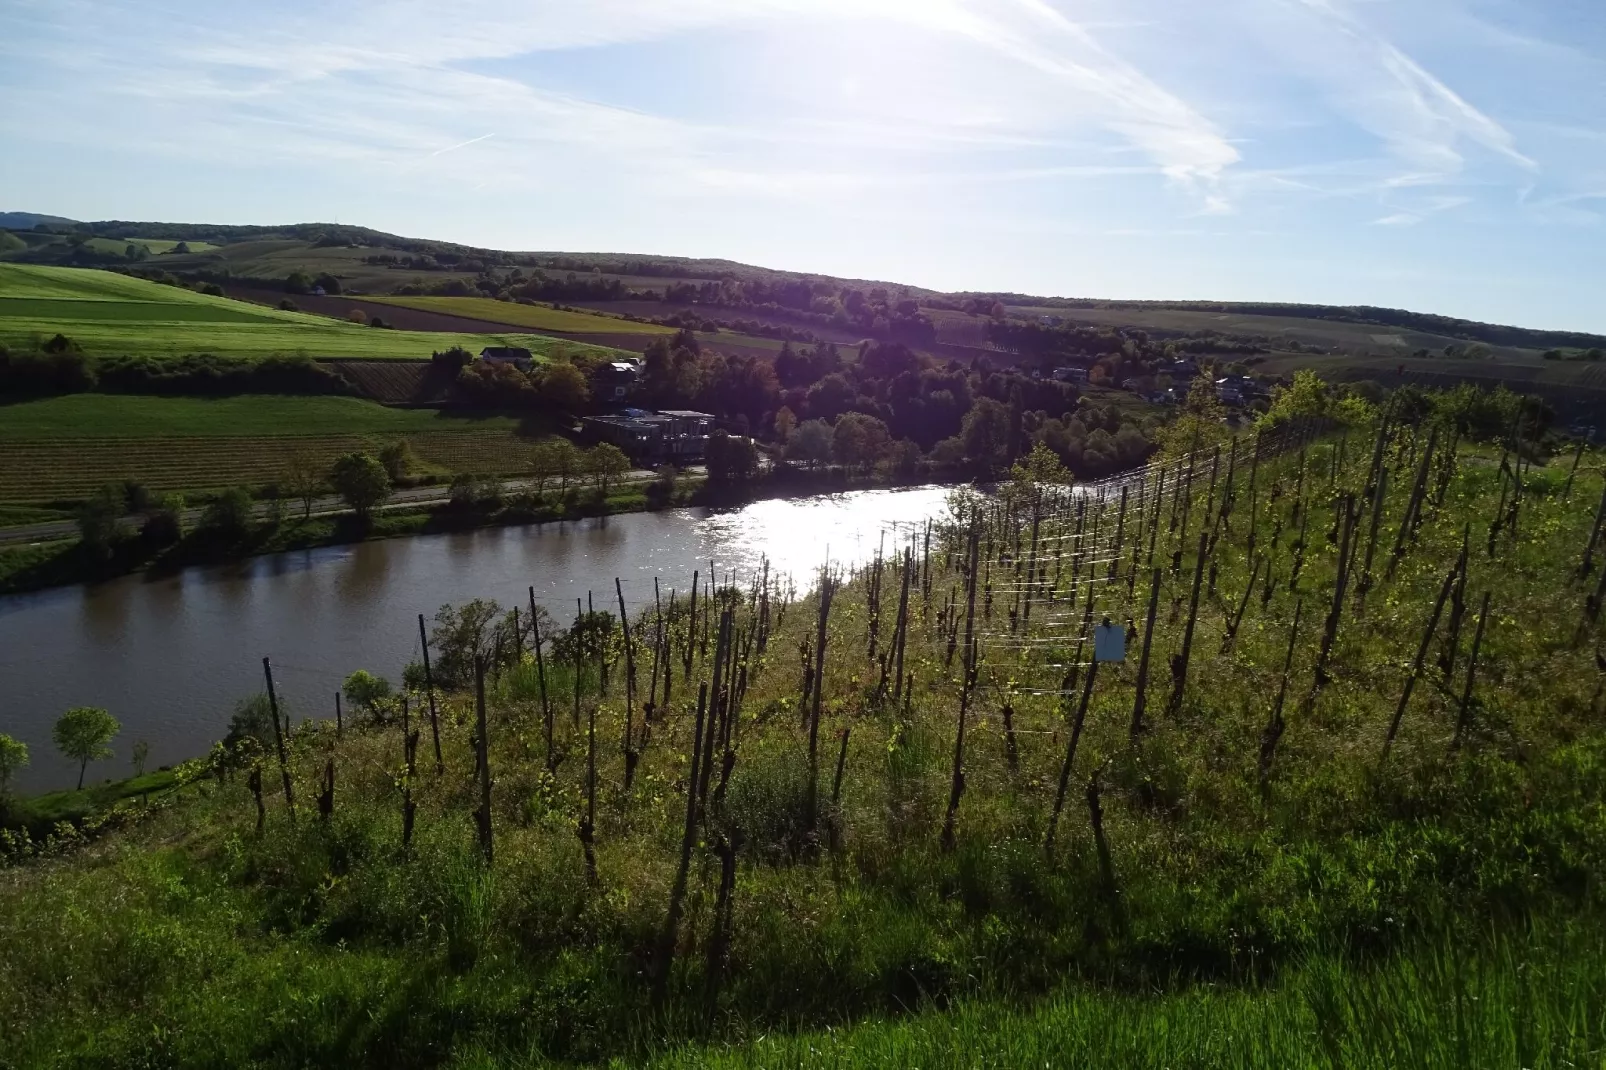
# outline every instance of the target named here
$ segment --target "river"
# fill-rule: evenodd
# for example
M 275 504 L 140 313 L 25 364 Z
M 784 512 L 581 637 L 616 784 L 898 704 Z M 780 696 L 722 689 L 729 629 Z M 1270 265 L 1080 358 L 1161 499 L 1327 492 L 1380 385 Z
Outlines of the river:
M 372 542 L 259 557 L 228 565 L 195 567 L 157 578 L 135 576 L 0 599 L 0 730 L 28 744 L 32 760 L 15 785 L 27 793 L 73 786 L 78 767 L 54 752 L 50 729 L 63 710 L 82 705 L 106 707 L 122 724 L 111 759 L 90 765 L 88 781 L 131 775 L 130 755 L 136 740 L 150 744 L 149 768 L 203 754 L 225 733 L 235 702 L 262 690 L 261 657 L 273 658 L 276 686 L 294 716 L 333 717 L 333 696 L 346 674 L 361 667 L 398 682 L 403 665 L 419 656 L 416 615 L 475 598 L 495 599 L 505 606 L 527 603 L 527 587 L 559 621 L 573 620 L 576 599 L 593 593 L 599 608 L 615 608 L 614 578 L 618 577 L 631 608 L 651 602 L 654 576 L 668 589 L 689 590 L 693 569 L 733 571 L 746 583 L 764 556 L 802 590 L 822 563 L 856 564 L 872 557 L 883 532 L 942 513 L 947 487 L 931 486 L 761 501 L 730 510 L 687 509 Z

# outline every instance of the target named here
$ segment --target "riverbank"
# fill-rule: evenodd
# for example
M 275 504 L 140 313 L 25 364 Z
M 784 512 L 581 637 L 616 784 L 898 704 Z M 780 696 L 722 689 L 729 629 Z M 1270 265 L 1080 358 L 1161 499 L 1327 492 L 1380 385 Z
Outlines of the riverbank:
M 453 503 L 392 508 L 362 519 L 350 512 L 257 523 L 247 534 L 230 538 L 202 528 L 191 532 L 172 545 L 158 546 L 137 535 L 117 542 L 105 557 L 91 556 L 76 538 L 0 550 L 0 594 L 23 593 L 72 584 L 99 582 L 140 572 L 162 575 L 192 566 L 227 563 L 270 554 L 378 540 L 524 524 L 572 520 L 693 504 L 702 495 L 703 483 L 687 481 L 658 491 L 652 484 L 634 484 L 612 489 L 605 495 L 594 489 L 548 500 L 523 498 L 468 505 Z
M 487 500 L 471 505 L 450 502 L 389 507 L 363 521 L 349 511 L 255 522 L 250 532 L 231 539 L 201 528 L 189 532 L 176 543 L 161 546 L 136 535 L 122 539 L 105 556 L 90 556 L 74 538 L 0 548 L 0 595 L 19 594 L 82 583 L 97 583 L 142 572 L 159 577 L 190 566 L 222 564 L 272 554 L 387 539 L 563 521 L 692 506 L 727 508 L 770 498 L 792 498 L 867 489 L 893 488 L 931 482 L 933 473 L 900 481 L 854 476 L 836 468 L 813 471 L 779 469 L 764 479 L 736 486 L 714 486 L 699 478 L 682 478 L 671 486 L 652 481 L 621 484 L 603 495 L 595 487 L 536 496 L 522 483 L 507 483 Z

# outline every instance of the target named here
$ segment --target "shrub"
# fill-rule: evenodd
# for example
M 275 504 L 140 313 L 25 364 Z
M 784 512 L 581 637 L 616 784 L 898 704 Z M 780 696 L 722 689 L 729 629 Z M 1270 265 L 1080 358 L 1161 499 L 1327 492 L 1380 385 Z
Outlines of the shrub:
M 205 509 L 199 524 L 201 529 L 232 539 L 243 537 L 250 532 L 253 523 L 254 505 L 250 492 L 241 486 L 222 491 Z

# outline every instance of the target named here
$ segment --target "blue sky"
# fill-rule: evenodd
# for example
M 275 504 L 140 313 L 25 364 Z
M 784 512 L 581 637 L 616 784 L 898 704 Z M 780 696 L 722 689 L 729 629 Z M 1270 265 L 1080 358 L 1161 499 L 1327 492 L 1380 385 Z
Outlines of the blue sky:
M 1606 331 L 1606 5 L 1599 0 L 969 0 L 361 0 L 240 4 L 183 0 L 0 0 L 0 208 L 99 218 L 255 223 L 337 221 L 492 247 L 685 254 L 930 286 L 1076 296 L 1370 303 L 1541 327 Z

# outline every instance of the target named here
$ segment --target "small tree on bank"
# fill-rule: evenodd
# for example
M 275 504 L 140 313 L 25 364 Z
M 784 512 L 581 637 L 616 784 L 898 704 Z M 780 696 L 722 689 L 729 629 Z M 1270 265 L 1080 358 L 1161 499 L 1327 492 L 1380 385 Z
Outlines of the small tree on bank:
M 0 733 L 0 802 L 8 796 L 12 776 L 18 771 L 29 764 L 30 759 L 27 745 L 6 734 Z
M 352 452 L 337 459 L 331 468 L 328 481 L 335 491 L 362 520 L 368 519 L 373 511 L 390 497 L 392 486 L 389 475 L 379 460 L 366 453 Z
M 105 709 L 90 707 L 78 707 L 69 710 L 58 720 L 53 730 L 53 739 L 58 750 L 66 757 L 80 761 L 80 774 L 77 787 L 81 790 L 88 761 L 111 757 L 110 743 L 120 728 L 119 722 Z
M 618 447 L 608 443 L 602 443 L 593 448 L 587 456 L 588 466 L 602 495 L 606 496 L 612 484 L 630 471 L 630 463 L 628 457 Z

